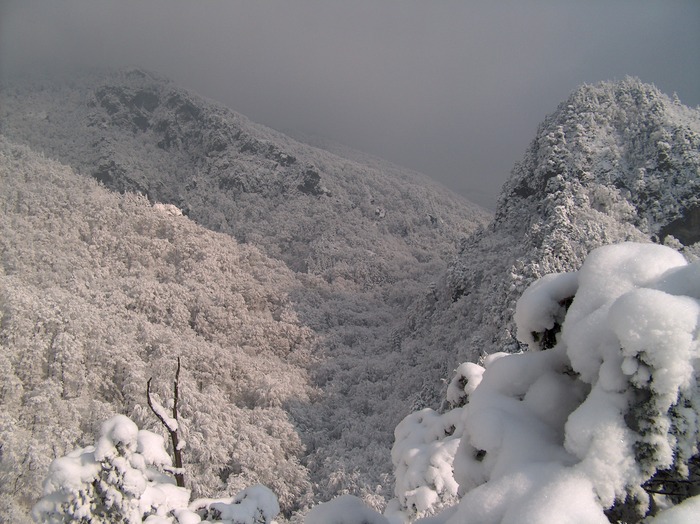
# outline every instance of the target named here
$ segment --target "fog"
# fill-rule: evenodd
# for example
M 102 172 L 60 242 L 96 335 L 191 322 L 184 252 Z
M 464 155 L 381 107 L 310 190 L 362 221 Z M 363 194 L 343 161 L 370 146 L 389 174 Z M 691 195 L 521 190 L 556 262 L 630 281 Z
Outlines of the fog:
M 679 97 L 684 104 L 700 105 L 700 2 L 693 0 L 494 1 L 332 0 L 179 1 L 175 0 L 1 0 L 0 5 L 0 77 L 8 78 L 27 70 L 64 70 L 79 66 L 139 67 L 154 70 L 259 122 L 291 134 L 315 135 L 356 148 L 423 172 L 478 203 L 491 208 L 514 163 L 522 156 L 538 125 L 577 85 L 633 75 Z

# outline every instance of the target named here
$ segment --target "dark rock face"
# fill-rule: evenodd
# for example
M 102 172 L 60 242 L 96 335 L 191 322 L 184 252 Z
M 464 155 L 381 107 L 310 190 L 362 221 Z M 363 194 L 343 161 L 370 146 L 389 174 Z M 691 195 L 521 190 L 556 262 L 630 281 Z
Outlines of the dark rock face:
M 158 91 L 151 89 L 143 89 L 139 90 L 125 89 L 113 86 L 105 86 L 96 90 L 95 95 L 96 102 L 95 106 L 103 108 L 112 119 L 113 124 L 122 125 L 129 122 L 133 132 L 145 132 L 150 128 L 152 113 L 161 103 Z
M 700 241 L 700 207 L 694 207 L 685 211 L 683 215 L 662 227 L 660 231 L 660 240 L 663 241 L 667 236 L 671 235 L 684 245 L 688 246 Z
M 153 112 L 159 104 L 160 100 L 157 93 L 147 90 L 143 90 L 136 93 L 132 100 L 132 103 L 135 107 L 143 109 L 149 112 Z
M 303 182 L 298 185 L 297 187 L 302 193 L 315 196 L 320 196 L 326 193 L 326 191 L 321 185 L 321 177 L 319 173 L 312 169 L 307 169 L 303 175 Z

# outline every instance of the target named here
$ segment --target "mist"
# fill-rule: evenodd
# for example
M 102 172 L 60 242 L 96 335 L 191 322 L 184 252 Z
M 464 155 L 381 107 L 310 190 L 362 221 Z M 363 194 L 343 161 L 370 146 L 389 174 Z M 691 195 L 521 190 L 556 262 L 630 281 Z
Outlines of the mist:
M 106 0 L 4 0 L 0 5 L 0 80 L 35 71 L 66 71 L 78 67 L 139 67 L 156 71 L 257 121 L 290 134 L 322 137 L 378 156 L 426 174 L 476 203 L 493 209 L 500 188 L 534 136 L 538 123 L 580 84 L 636 76 L 691 106 L 700 105 L 700 69 L 696 52 L 700 47 L 700 1 L 505 1 L 488 3 L 471 1 L 357 0 L 346 2 L 307 0 L 236 1 Z

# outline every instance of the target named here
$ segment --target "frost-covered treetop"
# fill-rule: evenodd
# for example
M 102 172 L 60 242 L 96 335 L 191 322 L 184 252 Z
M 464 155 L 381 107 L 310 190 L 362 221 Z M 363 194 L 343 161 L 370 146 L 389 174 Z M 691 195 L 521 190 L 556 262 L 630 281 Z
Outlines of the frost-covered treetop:
M 594 250 L 578 272 L 549 275 L 531 285 L 518 302 L 515 316 L 521 341 L 531 349 L 523 354 L 491 354 L 482 365 L 461 366 L 449 389 L 455 408 L 440 416 L 428 410 L 410 415 L 398 428 L 393 458 L 397 468 L 396 501 L 392 504 L 394 519 L 422 517 L 444 508 L 440 515 L 420 521 L 426 524 L 593 522 L 634 522 L 658 514 L 647 522 L 695 522 L 680 518 L 699 510 L 700 464 L 698 450 L 700 431 L 700 344 L 700 262 L 689 264 L 676 250 L 652 244 L 624 243 Z
M 644 232 L 662 237 L 673 233 L 685 246 L 700 240 L 700 234 L 687 231 L 680 222 L 669 229 L 669 224 L 675 220 L 691 220 L 691 214 L 700 202 L 700 111 L 685 106 L 662 93 L 655 87 L 632 77 L 621 81 L 581 86 L 542 123 L 523 160 L 515 166 L 512 176 L 504 186 L 496 219 L 503 221 L 517 206 L 524 207 L 531 215 L 531 219 L 554 213 L 557 206 L 583 205 L 615 216 L 622 221 L 630 222 Z

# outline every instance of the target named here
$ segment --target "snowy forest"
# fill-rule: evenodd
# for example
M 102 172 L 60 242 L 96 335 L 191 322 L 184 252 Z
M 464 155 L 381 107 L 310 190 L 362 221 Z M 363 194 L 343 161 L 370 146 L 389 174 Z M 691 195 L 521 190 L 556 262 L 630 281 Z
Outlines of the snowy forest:
M 68 522 L 398 524 L 641 522 L 652 524 L 693 522 L 700 511 L 700 112 L 634 78 L 580 87 L 546 117 L 504 186 L 494 215 L 418 174 L 343 147 L 318 148 L 259 125 L 154 73 L 133 70 L 93 71 L 65 79 L 27 78 L 3 84 L 0 100 L 0 521 Z

